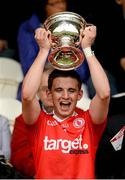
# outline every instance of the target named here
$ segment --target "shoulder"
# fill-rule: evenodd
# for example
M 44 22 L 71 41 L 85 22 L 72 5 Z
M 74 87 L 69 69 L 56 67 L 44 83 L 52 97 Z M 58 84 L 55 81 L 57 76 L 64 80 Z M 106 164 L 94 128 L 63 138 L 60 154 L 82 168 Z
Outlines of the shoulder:
M 20 115 L 16 117 L 15 121 L 18 122 L 24 123 L 24 119 L 22 114 L 20 114 Z
M 78 107 L 76 107 L 75 110 L 75 112 L 79 114 L 83 114 L 85 111 Z

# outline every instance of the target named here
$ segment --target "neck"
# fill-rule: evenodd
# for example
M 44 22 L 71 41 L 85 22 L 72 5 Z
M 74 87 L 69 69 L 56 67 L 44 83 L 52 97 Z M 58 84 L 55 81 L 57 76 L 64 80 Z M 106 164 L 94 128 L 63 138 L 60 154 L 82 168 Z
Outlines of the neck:
M 72 115 L 67 116 L 67 117 L 62 119 L 55 114 L 55 112 L 53 112 L 54 115 L 53 116 L 58 122 L 62 122 L 70 117 L 75 116 L 78 114 L 74 111 Z
M 43 111 L 44 111 L 49 114 L 53 112 L 53 107 L 49 106 L 42 106 Z

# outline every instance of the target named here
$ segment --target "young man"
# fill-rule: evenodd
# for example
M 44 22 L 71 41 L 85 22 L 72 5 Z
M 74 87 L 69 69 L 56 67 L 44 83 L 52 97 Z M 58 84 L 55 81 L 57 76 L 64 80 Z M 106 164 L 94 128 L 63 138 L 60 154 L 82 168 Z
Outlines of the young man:
M 24 79 L 22 95 L 23 113 L 23 118 L 27 125 L 27 131 L 33 153 L 35 164 L 36 174 L 35 178 L 62 179 L 66 178 L 73 179 L 89 179 L 95 177 L 94 170 L 95 156 L 99 141 L 105 127 L 110 98 L 110 89 L 106 74 L 91 50 L 91 46 L 95 40 L 96 34 L 96 26 L 85 27 L 85 31 L 81 30 L 81 46 L 85 54 L 92 78 L 96 93 L 90 104 L 90 107 L 88 111 L 83 111 L 76 108 L 77 101 L 82 97 L 81 84 L 80 78 L 76 71 L 65 71 L 55 70 L 49 75 L 48 86 L 49 90 L 47 92 L 48 97 L 52 97 L 53 103 L 53 116 L 51 116 L 42 111 L 36 96 L 41 80 L 42 74 L 48 53 L 49 53 L 51 41 L 49 34 L 45 29 L 39 28 L 36 31 L 35 37 L 39 45 L 39 52 L 35 60 Z

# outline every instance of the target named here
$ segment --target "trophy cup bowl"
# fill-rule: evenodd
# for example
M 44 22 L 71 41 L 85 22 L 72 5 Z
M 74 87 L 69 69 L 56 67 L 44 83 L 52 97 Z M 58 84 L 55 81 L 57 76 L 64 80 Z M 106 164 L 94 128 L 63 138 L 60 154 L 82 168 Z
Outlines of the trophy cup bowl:
M 76 13 L 66 11 L 64 12 L 56 13 L 52 15 L 45 20 L 44 25 L 45 29 L 50 31 L 51 33 L 51 37 L 52 45 L 50 53 L 48 56 L 48 60 L 52 65 L 54 68 L 62 70 L 71 70 L 76 68 L 81 65 L 84 60 L 84 55 L 79 45 L 80 43 L 80 28 L 85 29 L 87 23 L 86 22 L 83 17 Z

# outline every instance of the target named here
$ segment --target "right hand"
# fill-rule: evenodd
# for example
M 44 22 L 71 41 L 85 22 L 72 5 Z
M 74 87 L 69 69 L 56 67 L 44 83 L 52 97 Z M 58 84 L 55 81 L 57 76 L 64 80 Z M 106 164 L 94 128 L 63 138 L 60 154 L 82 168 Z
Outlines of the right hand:
M 48 31 L 47 31 L 43 28 L 37 28 L 35 31 L 35 38 L 38 44 L 40 49 L 45 49 L 49 50 L 51 46 L 51 41 L 50 34 L 52 34 Z
M 81 41 L 81 45 L 83 49 L 84 48 L 91 47 L 93 44 L 95 40 L 96 36 L 96 26 L 92 25 L 87 27 L 83 30 L 81 28 L 80 32 L 81 38 L 80 37 Z

